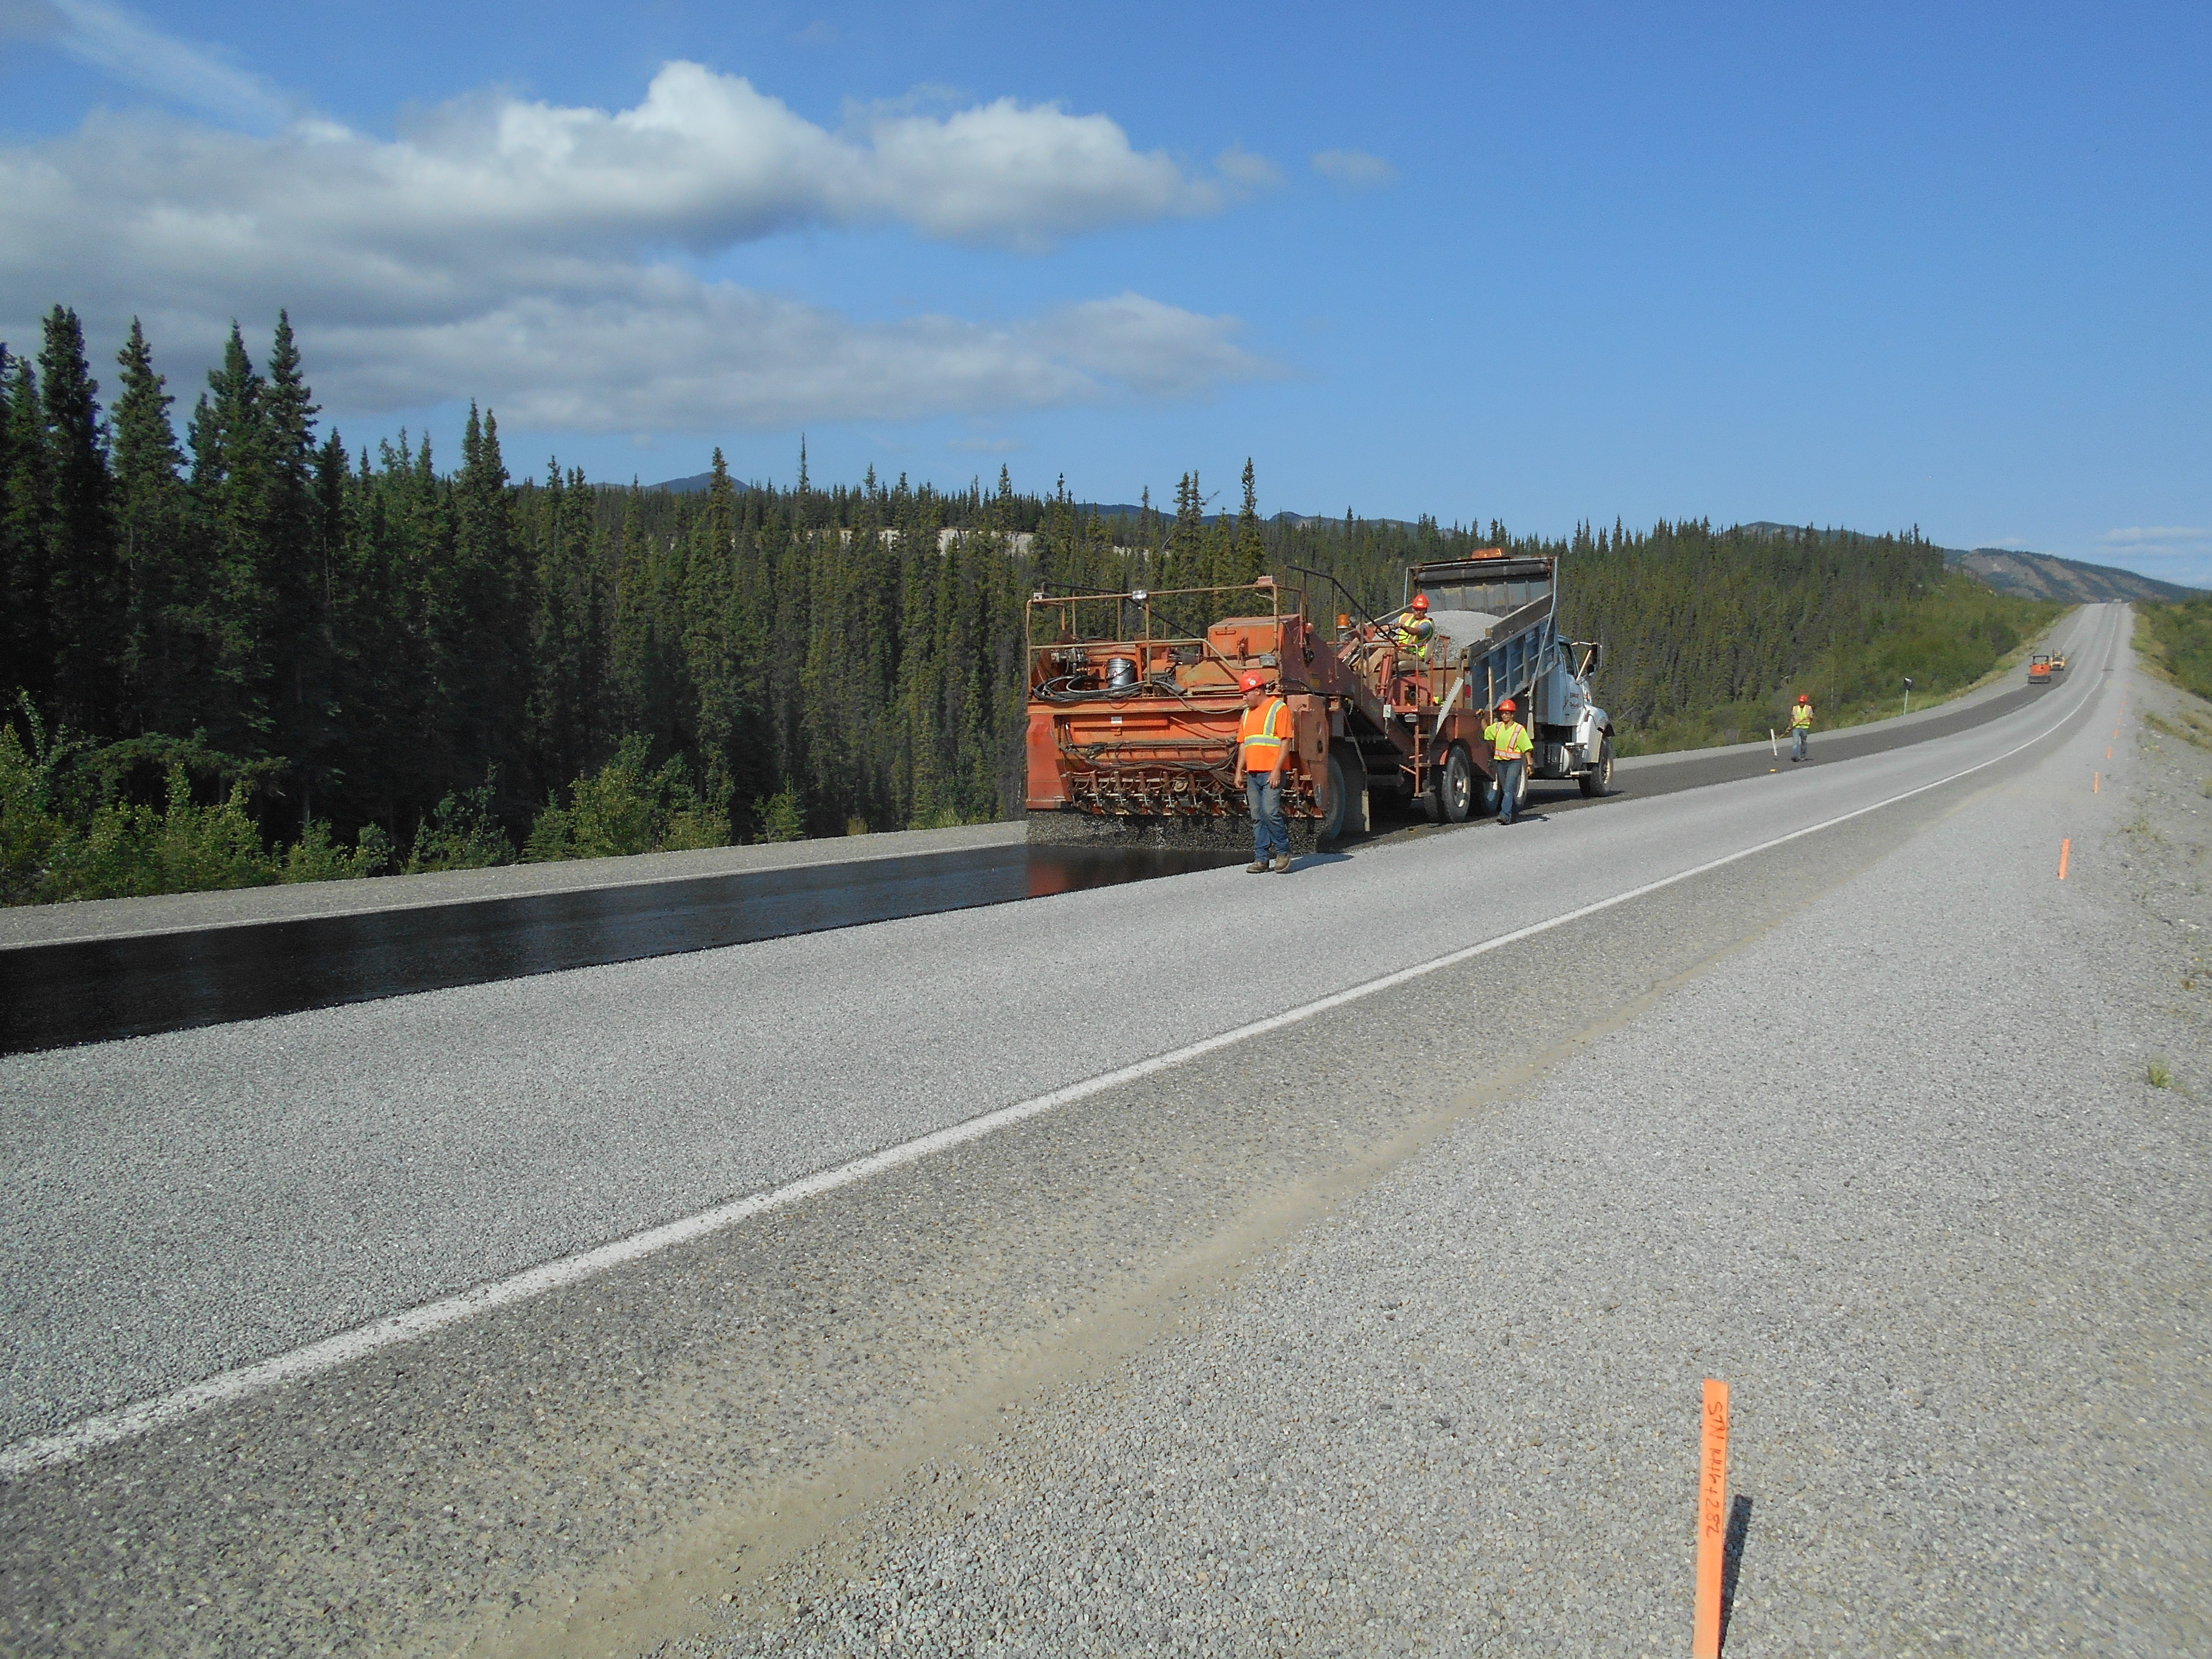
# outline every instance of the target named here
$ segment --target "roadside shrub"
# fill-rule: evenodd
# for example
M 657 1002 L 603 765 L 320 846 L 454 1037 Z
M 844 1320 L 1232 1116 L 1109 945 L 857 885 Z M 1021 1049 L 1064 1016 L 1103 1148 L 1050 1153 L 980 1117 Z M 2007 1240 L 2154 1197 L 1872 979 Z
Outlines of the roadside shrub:
M 726 845 L 730 837 L 727 811 L 699 795 L 683 755 L 672 756 L 659 769 L 648 772 L 649 738 L 635 734 L 624 738 L 615 754 L 598 773 L 577 777 L 566 807 L 553 797 L 534 823 L 523 854 L 527 862 L 605 857 Z
M 48 808 L 46 756 L 27 751 L 12 725 L 0 724 L 0 902 L 13 904 L 35 902 L 59 851 L 75 838 L 70 827 Z
M 405 867 L 409 873 L 500 866 L 515 861 L 515 848 L 492 806 L 496 789 L 496 768 L 488 770 L 484 783 L 473 790 L 447 793 L 416 831 Z
M 755 813 L 763 824 L 763 841 L 769 842 L 789 842 L 806 838 L 804 815 L 795 786 L 787 785 L 778 794 L 763 801 L 755 801 Z
M 2147 604 L 2137 606 L 2136 646 L 2181 686 L 2200 696 L 2212 698 L 2212 599 L 2161 605 Z
M 362 878 L 383 874 L 393 860 L 395 849 L 388 833 L 374 822 L 362 828 L 356 848 L 349 851 L 336 842 L 327 822 L 313 818 L 301 841 L 286 852 L 279 878 L 286 883 Z
M 196 803 L 185 764 L 170 764 L 159 805 L 112 799 L 124 766 L 115 759 L 119 745 L 88 750 L 47 731 L 26 705 L 29 747 L 12 724 L 0 724 L 0 902 L 15 904 L 132 896 L 304 881 L 356 878 L 380 873 L 392 860 L 391 840 L 378 825 L 368 825 L 352 850 L 337 842 L 326 821 L 311 819 L 299 844 L 270 853 L 250 812 L 248 782 L 235 780 L 219 802 Z
M 263 885 L 280 879 L 280 865 L 264 850 L 258 827 L 248 813 L 246 786 L 236 783 L 221 803 L 204 807 L 195 803 L 183 767 L 168 773 L 166 801 L 160 808 L 123 802 L 99 807 L 81 842 L 52 874 L 56 897 L 103 898 Z

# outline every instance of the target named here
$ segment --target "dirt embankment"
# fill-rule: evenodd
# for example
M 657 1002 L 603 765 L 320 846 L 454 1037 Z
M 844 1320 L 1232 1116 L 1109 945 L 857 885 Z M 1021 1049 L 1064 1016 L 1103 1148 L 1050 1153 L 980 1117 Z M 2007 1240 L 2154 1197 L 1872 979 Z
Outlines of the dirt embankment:
M 2113 737 L 2111 785 L 2124 791 L 2130 811 L 2118 840 L 2112 878 L 2154 925 L 2145 932 L 2153 949 L 2143 979 L 2142 1013 L 2161 1049 L 2146 1069 L 2166 1073 L 2166 1085 L 2202 1092 L 2212 1089 L 2212 970 L 2206 960 L 2212 925 L 2212 702 L 2145 677 L 2137 678 L 2141 707 L 2131 708 Z

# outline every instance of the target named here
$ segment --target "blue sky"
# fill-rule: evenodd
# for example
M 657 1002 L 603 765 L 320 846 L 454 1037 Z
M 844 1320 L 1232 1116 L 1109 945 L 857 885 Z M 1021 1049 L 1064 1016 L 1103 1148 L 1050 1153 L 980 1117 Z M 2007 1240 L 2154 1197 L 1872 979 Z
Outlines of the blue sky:
M 719 442 L 740 475 L 789 479 L 803 429 L 817 478 L 902 471 L 951 484 L 1009 465 L 1018 485 L 1125 501 L 1194 466 L 1225 495 L 1251 456 L 1266 510 L 1501 519 L 1522 530 L 1680 515 L 1922 529 L 1948 545 L 2025 545 L 2212 585 L 2211 9 L 2197 6 L 1718 8 L 869 5 L 111 5 L 101 0 L 0 0 L 0 337 L 21 344 L 47 304 L 74 304 L 105 356 L 140 313 L 175 389 L 195 386 L 234 314 L 258 349 L 288 304 L 329 417 L 354 441 L 426 427 L 449 459 L 467 398 L 495 407 L 518 473 L 557 456 L 605 480 L 696 472 Z

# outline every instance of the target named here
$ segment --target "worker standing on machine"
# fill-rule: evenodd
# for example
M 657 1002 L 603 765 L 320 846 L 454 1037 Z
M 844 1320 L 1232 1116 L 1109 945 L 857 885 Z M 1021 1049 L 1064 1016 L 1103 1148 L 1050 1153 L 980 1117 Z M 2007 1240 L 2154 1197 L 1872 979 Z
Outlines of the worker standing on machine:
M 1790 722 L 1793 738 L 1792 763 L 1802 761 L 1807 757 L 1809 736 L 1814 719 L 1814 712 L 1808 695 L 1800 693 L 1791 711 Z
M 1534 746 L 1528 730 L 1517 720 L 1517 703 L 1510 696 L 1498 704 L 1497 717 L 1483 730 L 1483 738 L 1492 745 L 1495 777 L 1499 793 L 1498 820 L 1502 826 L 1512 823 L 1527 757 Z
M 1249 670 L 1239 678 L 1244 710 L 1240 720 L 1235 779 L 1245 788 L 1255 840 L 1255 861 L 1248 866 L 1248 873 L 1288 872 L 1292 866 L 1281 793 L 1283 773 L 1290 753 L 1291 718 L 1285 700 L 1269 692 L 1267 675 Z
M 1429 617 L 1430 601 L 1426 593 L 1419 593 L 1389 625 L 1394 642 L 1401 652 L 1408 653 L 1424 664 L 1427 661 L 1435 625 Z

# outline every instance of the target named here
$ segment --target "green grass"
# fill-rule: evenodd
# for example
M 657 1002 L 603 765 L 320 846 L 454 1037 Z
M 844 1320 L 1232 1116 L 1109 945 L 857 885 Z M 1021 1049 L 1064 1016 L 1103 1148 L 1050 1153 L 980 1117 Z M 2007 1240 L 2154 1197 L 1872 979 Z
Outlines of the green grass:
M 2212 699 L 2212 599 L 2162 605 L 2137 605 L 2135 646 L 2148 664 L 2170 680 L 2199 696 Z
M 2212 722 L 2190 711 L 2183 710 L 2181 724 L 2169 721 L 2154 711 L 2146 711 L 2142 717 L 2145 724 L 2152 729 L 2189 743 L 2199 748 L 2212 750 Z

